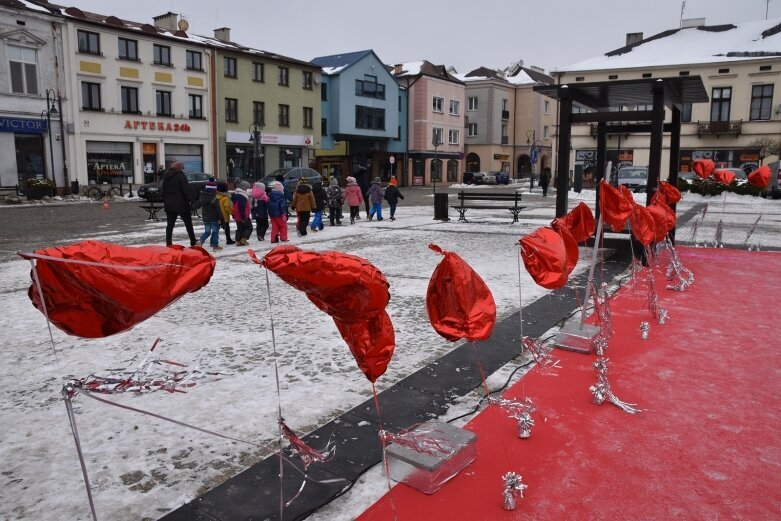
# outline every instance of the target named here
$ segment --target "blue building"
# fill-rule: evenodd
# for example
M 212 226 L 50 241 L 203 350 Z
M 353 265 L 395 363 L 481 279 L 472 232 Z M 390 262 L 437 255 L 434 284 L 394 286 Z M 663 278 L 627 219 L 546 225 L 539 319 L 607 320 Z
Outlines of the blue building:
M 338 176 L 343 181 L 348 175 L 365 176 L 370 180 L 378 176 L 386 182 L 393 176 L 400 180 L 406 179 L 402 170 L 406 162 L 407 140 L 407 91 L 399 86 L 387 67 L 371 49 L 349 53 L 315 58 L 310 61 L 323 69 L 321 88 L 321 148 L 315 151 L 318 170 L 325 174 Z

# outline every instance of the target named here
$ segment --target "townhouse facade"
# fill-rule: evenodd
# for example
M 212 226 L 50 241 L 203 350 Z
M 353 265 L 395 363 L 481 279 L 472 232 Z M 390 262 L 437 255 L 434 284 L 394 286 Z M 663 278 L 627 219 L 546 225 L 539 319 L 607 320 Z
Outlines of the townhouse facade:
M 321 145 L 315 152 L 317 169 L 324 173 L 336 175 L 342 180 L 351 175 L 364 175 L 371 179 L 378 177 L 387 182 L 392 175 L 403 181 L 406 174 L 407 128 L 406 124 L 407 96 L 406 90 L 400 87 L 384 64 L 372 50 L 360 51 L 314 58 L 310 61 L 323 69 L 323 78 L 320 91 L 322 106 L 321 129 Z
M 739 168 L 749 172 L 761 164 L 778 159 L 778 145 L 781 140 L 781 107 L 778 96 L 781 85 L 781 19 L 706 27 L 704 19 L 683 20 L 682 28 L 665 31 L 645 39 L 641 33 L 628 33 L 625 46 L 554 72 L 553 76 L 559 84 L 625 79 L 700 76 L 711 102 L 680 106 L 682 116 L 679 171 L 690 171 L 692 162 L 698 159 L 712 159 L 718 167 Z M 607 160 L 612 161 L 614 171 L 625 165 L 648 166 L 649 134 L 613 134 L 608 136 Z M 596 154 L 596 130 L 593 125 L 581 124 L 572 126 L 571 177 L 581 176 L 587 186 L 594 176 L 592 169 Z M 669 136 L 665 135 L 663 142 L 662 179 L 669 163 Z M 645 110 L 645 106 L 630 106 L 619 110 Z M 575 104 L 573 111 L 582 110 Z
M 213 51 L 213 68 L 212 105 L 214 109 L 213 171 L 224 179 L 260 179 L 280 168 L 314 165 L 314 149 L 320 145 L 320 121 L 321 105 L 319 85 L 322 81 L 320 67 L 308 62 L 244 46 L 231 41 L 229 28 L 215 29 L 213 38 L 200 37 Z M 260 143 L 255 144 L 256 135 Z
M 407 92 L 409 107 L 406 118 L 408 131 L 407 135 L 408 151 L 402 185 L 421 186 L 428 186 L 438 182 L 446 185 L 462 182 L 462 165 L 464 158 L 464 83 L 448 72 L 445 66 L 433 64 L 424 60 L 393 65 L 391 71 L 395 79 Z
M 61 193 L 65 192 L 69 182 L 65 151 L 70 104 L 67 97 L 62 52 L 63 21 L 50 10 L 31 3 L 2 0 L 0 4 L 0 158 L 0 187 L 24 189 L 29 179 L 44 179 L 53 180 Z

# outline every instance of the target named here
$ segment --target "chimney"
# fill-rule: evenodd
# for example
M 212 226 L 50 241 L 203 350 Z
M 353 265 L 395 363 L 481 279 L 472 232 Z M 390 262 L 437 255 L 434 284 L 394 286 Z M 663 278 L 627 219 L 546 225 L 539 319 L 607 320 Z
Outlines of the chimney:
M 633 33 L 626 33 L 626 46 L 628 46 L 634 44 L 643 40 L 643 33 L 641 32 L 637 32 Z
M 169 11 L 165 14 L 153 17 L 154 25 L 165 29 L 172 33 L 178 30 L 177 24 L 178 22 L 178 14 Z
M 214 29 L 214 35 L 215 39 L 225 42 L 230 42 L 230 28 L 226 27 Z
M 395 64 L 394 67 L 393 74 L 396 75 L 401 75 L 403 72 L 403 64 Z
M 700 27 L 705 25 L 705 17 L 697 18 L 681 19 L 681 28 L 687 28 Z

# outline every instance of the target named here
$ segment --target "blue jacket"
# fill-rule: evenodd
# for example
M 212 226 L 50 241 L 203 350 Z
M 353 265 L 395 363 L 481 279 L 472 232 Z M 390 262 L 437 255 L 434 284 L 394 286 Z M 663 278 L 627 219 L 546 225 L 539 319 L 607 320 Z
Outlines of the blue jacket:
M 283 192 L 272 191 L 269 197 L 268 209 L 268 213 L 269 217 L 278 217 L 285 216 L 287 212 L 287 201 Z

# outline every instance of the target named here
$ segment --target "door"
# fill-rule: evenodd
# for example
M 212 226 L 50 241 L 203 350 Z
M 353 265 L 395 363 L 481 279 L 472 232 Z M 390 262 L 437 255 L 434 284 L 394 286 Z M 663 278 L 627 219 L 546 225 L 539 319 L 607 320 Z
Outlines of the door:
M 32 134 L 15 134 L 15 145 L 17 170 L 19 186 L 24 188 L 26 179 L 35 178 L 46 178 L 46 172 L 43 139 L 42 135 Z
M 151 183 L 157 181 L 156 175 L 158 171 L 157 160 L 157 143 L 142 143 L 143 157 L 143 163 L 144 183 Z

